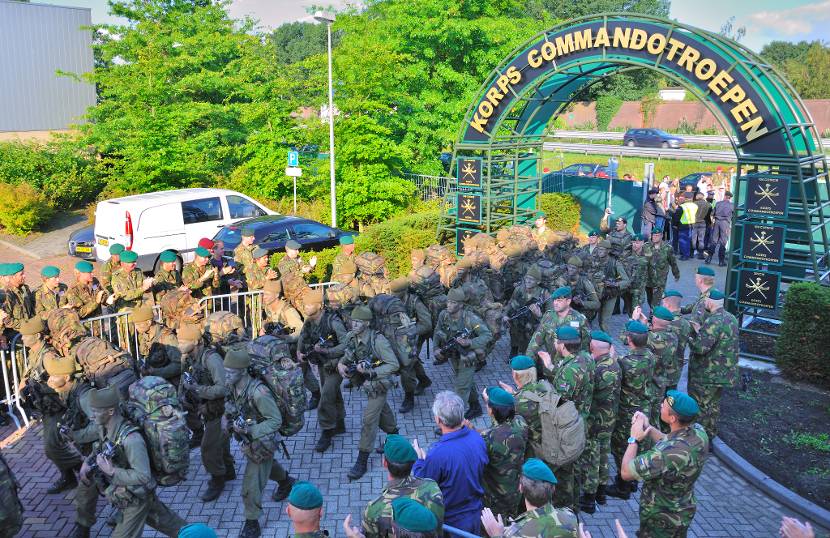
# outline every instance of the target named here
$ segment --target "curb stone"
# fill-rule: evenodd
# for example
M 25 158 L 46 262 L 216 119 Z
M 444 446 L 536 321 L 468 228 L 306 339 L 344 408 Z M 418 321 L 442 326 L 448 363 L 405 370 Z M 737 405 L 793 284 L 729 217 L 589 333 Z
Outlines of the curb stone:
M 765 494 L 802 516 L 820 525 L 826 529 L 830 529 L 830 512 L 781 485 L 772 478 L 755 467 L 735 452 L 718 437 L 713 440 L 714 453 L 723 463 Z

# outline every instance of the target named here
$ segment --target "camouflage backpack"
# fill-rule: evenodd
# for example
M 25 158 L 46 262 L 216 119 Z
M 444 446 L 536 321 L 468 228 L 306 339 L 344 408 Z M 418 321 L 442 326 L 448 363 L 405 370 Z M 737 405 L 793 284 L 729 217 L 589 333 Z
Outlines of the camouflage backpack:
M 88 335 L 88 331 L 81 321 L 77 311 L 73 309 L 59 308 L 51 311 L 47 314 L 46 323 L 49 332 L 52 345 L 60 354 L 66 357 L 70 355 L 72 346 L 78 341 Z
M 427 265 L 433 268 L 437 268 L 439 266 L 446 260 L 454 260 L 454 256 L 445 245 L 435 244 L 437 245 L 432 245 L 426 248 L 425 252 Z
M 76 360 L 93 386 L 99 389 L 115 385 L 123 397 L 127 396 L 129 386 L 136 381 L 136 376 L 133 363 L 133 359 L 129 352 L 124 351 L 108 341 L 97 337 L 86 337 L 77 344 L 73 349 Z
M 360 273 L 366 275 L 385 274 L 385 259 L 379 254 L 372 252 L 364 252 L 355 257 L 355 263 Z
M 192 296 L 190 290 L 173 289 L 165 293 L 160 302 L 160 306 L 162 314 L 162 320 L 169 328 L 174 330 L 179 328 L 183 324 L 198 324 L 204 319 L 204 311 L 200 306 L 198 300 Z
M 491 246 L 495 244 L 495 239 L 491 236 L 483 232 L 480 232 L 463 241 L 465 252 L 482 251 L 486 251 Z
M 278 406 L 283 421 L 278 432 L 285 437 L 290 437 L 301 431 L 304 425 L 304 418 L 307 407 L 307 399 L 301 367 L 291 359 L 289 355 L 283 352 L 279 344 L 271 340 L 279 340 L 271 336 L 266 335 L 248 343 L 248 351 L 251 356 L 251 366 L 249 370 L 252 375 L 264 383 L 272 393 Z
M 147 445 L 154 477 L 161 486 L 175 485 L 186 479 L 189 467 L 190 439 L 191 434 L 185 422 L 185 415 L 175 387 L 164 379 L 156 376 L 146 376 L 129 386 L 129 398 L 123 406 L 124 415 L 140 428 Z
M 549 389 L 545 392 L 527 391 L 524 396 L 529 400 L 537 403 L 542 430 L 541 445 L 533 447 L 537 457 L 556 467 L 564 466 L 576 460 L 583 452 L 586 442 L 586 435 L 584 422 L 577 410 L 574 402 L 565 400 L 544 380 L 543 382 Z
M 21 488 L 5 459 L 0 453 L 0 529 L 2 529 L 5 536 L 13 536 L 20 530 L 23 520 L 22 516 L 24 509 L 18 495 Z
M 308 285 L 299 272 L 292 272 L 285 275 L 281 278 L 283 294 L 288 301 L 296 308 L 300 309 L 302 306 L 302 295 L 310 289 Z
M 244 332 L 243 322 L 239 316 L 231 312 L 225 311 L 217 311 L 208 315 L 205 321 L 204 334 L 208 341 L 213 344 L 220 344 L 226 340 L 232 335 L 243 336 Z
M 441 283 L 439 274 L 428 266 L 423 266 L 416 270 L 415 274 L 412 279 L 411 289 L 424 303 L 429 308 L 431 315 L 433 327 L 437 324 L 438 317 L 441 311 L 445 309 L 447 300 L 443 285 Z
M 417 346 L 416 323 L 408 316 L 405 304 L 396 296 L 385 294 L 378 294 L 368 302 L 368 306 L 373 312 L 372 328 L 386 337 L 394 351 L 400 367 L 407 367 L 414 358 Z

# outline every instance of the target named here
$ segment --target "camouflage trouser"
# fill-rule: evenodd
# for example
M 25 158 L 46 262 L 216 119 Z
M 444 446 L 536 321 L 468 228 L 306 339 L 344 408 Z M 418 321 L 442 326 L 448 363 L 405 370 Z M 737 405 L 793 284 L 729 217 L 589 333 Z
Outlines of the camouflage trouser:
M 583 494 L 595 494 L 599 484 L 606 484 L 609 478 L 608 461 L 611 449 L 610 444 L 611 436 L 611 432 L 604 432 L 590 438 L 586 443 L 586 447 L 579 461 L 582 484 Z
M 638 288 L 630 288 L 623 293 L 623 298 L 625 305 L 625 312 L 629 317 L 632 315 L 634 307 L 641 306 L 646 296 L 645 289 L 643 286 Z
M 474 381 L 475 365 L 474 353 L 465 354 L 467 358 L 452 357 L 449 361 L 455 374 L 453 391 L 461 398 L 463 402 L 471 404 L 478 401 L 478 392 Z
M 688 394 L 697 401 L 700 411 L 696 421 L 702 425 L 708 435 L 710 442 L 717 436 L 718 428 L 718 422 L 720 411 L 720 402 L 723 391 L 723 386 L 717 385 L 704 385 L 695 383 L 691 379 L 688 384 Z
M 394 433 L 397 429 L 396 418 L 387 401 L 387 391 L 379 391 L 367 396 L 367 402 L 363 414 L 363 418 L 359 448 L 360 452 L 372 452 L 377 434 L 378 428 L 382 429 L 385 433 Z
M 318 420 L 321 430 L 330 430 L 336 428 L 337 422 L 345 419 L 345 409 L 341 386 L 343 379 L 337 371 L 327 371 L 325 367 L 320 367 L 319 370 L 321 376 L 322 386 L 321 395 L 318 410 L 317 408 Z
M 201 446 L 201 455 L 203 464 L 208 473 L 212 476 L 223 477 L 234 468 L 234 460 L 230 451 L 230 437 L 223 435 L 221 424 L 221 417 L 217 417 L 216 419 L 204 422 L 204 431 Z
M 665 285 L 662 286 L 646 287 L 646 293 L 649 305 L 652 310 L 657 306 L 660 306 L 664 293 Z
M 557 508 L 569 508 L 576 513 L 578 510 L 578 476 L 577 461 L 564 466 L 558 467 L 546 463 L 556 477 L 557 481 L 553 499 L 553 505 Z
M 610 445 L 612 455 L 616 464 L 618 473 L 621 466 L 622 458 L 628 446 L 628 439 L 630 435 L 631 425 L 631 419 L 635 411 L 642 410 L 638 408 L 632 409 L 619 409 L 613 433 L 611 434 Z M 648 409 L 643 411 L 648 415 Z
M 687 538 L 688 529 L 694 516 L 695 510 L 688 511 L 681 513 L 677 513 L 673 511 L 658 511 L 656 508 L 640 505 L 640 525 L 637 535 L 640 538 Z
M 318 394 L 319 396 L 321 390 L 320 385 L 309 363 L 303 360 L 300 364 L 303 375 L 304 381 L 304 385 L 307 390 L 313 394 Z
M 145 524 L 157 530 L 167 536 L 177 536 L 181 528 L 188 523 L 175 513 L 156 496 L 155 492 L 150 492 L 147 498 L 119 510 L 116 525 L 111 536 L 118 538 L 140 538 L 143 534 Z M 75 492 L 76 523 L 87 528 L 92 527 L 96 521 L 96 510 L 99 491 L 94 480 L 89 486 L 79 482 Z
M 245 516 L 246 520 L 258 520 L 262 513 L 262 496 L 269 479 L 278 482 L 288 478 L 288 473 L 276 459 L 267 459 L 261 463 L 256 463 L 246 459 L 246 463 L 242 486 L 242 497 Z
M 520 492 L 516 491 L 506 495 L 488 492 L 485 486 L 485 492 L 483 498 L 483 505 L 491 510 L 495 514 L 500 514 L 505 522 L 510 518 L 514 519 L 525 511 L 523 499 Z
M 42 430 L 44 453 L 48 459 L 52 461 L 60 471 L 66 471 L 80 466 L 82 462 L 80 455 L 74 450 L 69 445 L 60 435 L 58 429 L 58 415 L 43 415 L 42 422 L 43 426 Z

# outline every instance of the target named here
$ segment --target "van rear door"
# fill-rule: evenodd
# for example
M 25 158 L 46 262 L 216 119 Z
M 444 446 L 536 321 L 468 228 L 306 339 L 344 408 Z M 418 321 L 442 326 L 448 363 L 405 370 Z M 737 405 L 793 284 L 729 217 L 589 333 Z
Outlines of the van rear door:
M 226 216 L 222 205 L 220 196 L 216 196 L 180 202 L 181 212 L 185 233 L 188 253 L 184 257 L 186 262 L 193 259 L 193 251 L 198 245 L 199 240 L 203 238 L 212 238 L 225 223 Z
M 133 249 L 141 256 L 152 255 L 156 256 L 161 252 L 168 249 L 179 251 L 186 249 L 187 242 L 180 203 L 169 203 L 150 207 L 141 212 L 136 230 Z M 155 263 L 154 259 L 148 263 Z
M 109 247 L 115 243 L 121 243 L 127 248 L 131 247 L 132 238 L 129 234 L 129 223 L 127 219 L 128 212 L 126 205 L 116 201 L 102 201 L 96 205 L 94 230 L 95 238 L 95 251 L 97 259 L 103 261 L 109 259 Z

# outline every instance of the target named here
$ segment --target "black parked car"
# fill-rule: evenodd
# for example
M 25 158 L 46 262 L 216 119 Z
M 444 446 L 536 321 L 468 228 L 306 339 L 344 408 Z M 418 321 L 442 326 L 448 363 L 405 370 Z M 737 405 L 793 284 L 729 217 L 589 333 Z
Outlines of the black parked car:
M 576 163 L 568 166 L 560 170 L 551 172 L 545 176 L 562 175 L 593 177 L 609 179 L 610 173 L 607 166 L 593 163 Z
M 224 227 L 215 235 L 213 239 L 223 241 L 226 252 L 232 251 L 241 241 L 241 234 L 242 228 L 252 228 L 254 232 L 254 244 L 266 249 L 271 253 L 283 249 L 287 241 L 292 239 L 301 244 L 303 250 L 318 251 L 338 245 L 340 237 L 344 235 L 356 235 L 355 232 L 339 230 L 309 219 L 283 215 L 265 215 L 240 221 Z
M 96 260 L 95 250 L 94 225 L 89 225 L 73 232 L 70 236 L 68 242 L 68 251 L 69 255 L 89 260 Z
M 667 133 L 663 130 L 651 128 L 643 128 L 641 129 L 629 129 L 624 135 L 623 142 L 624 146 L 633 147 L 637 146 L 644 147 L 681 148 L 685 141 L 680 137 Z
M 703 177 L 707 177 L 711 178 L 715 174 L 712 172 L 697 172 L 685 176 L 679 180 L 679 187 L 681 192 L 684 192 L 686 189 L 686 185 L 691 185 L 694 191 L 697 191 L 697 187 L 698 183 Z

